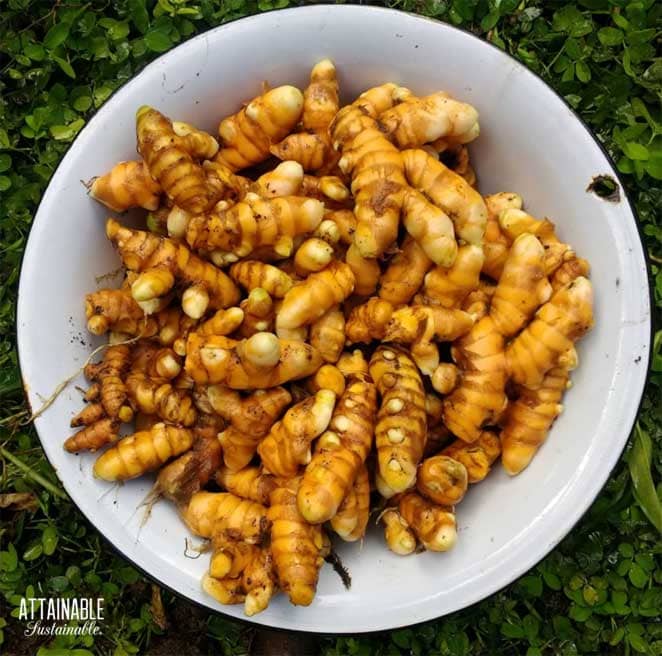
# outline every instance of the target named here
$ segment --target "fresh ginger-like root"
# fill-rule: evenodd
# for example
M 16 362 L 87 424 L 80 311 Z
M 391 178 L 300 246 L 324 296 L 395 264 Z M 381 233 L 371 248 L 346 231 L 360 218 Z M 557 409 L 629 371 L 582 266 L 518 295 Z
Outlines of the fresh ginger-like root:
M 259 332 L 269 332 L 273 330 L 275 322 L 275 305 L 270 295 L 263 288 L 257 287 L 250 291 L 248 297 L 241 302 L 240 306 L 244 316 L 239 332 L 240 335 L 247 338 Z
M 328 363 L 336 363 L 340 357 L 345 343 L 345 335 L 346 325 L 344 315 L 338 306 L 329 310 L 312 324 L 310 328 L 309 339 L 311 346 L 317 349 L 324 361 Z
M 241 398 L 237 392 L 218 385 L 212 385 L 207 388 L 208 399 L 214 411 L 229 422 L 230 426 L 218 436 L 223 448 L 223 457 L 226 466 L 233 471 L 238 471 L 244 468 L 252 459 L 259 443 L 267 434 L 273 425 L 292 400 L 290 393 L 281 386 L 266 390 L 259 390 Z
M 219 579 L 234 579 L 240 576 L 257 554 L 260 548 L 259 546 L 239 540 L 231 540 L 223 533 L 216 533 L 212 535 L 212 543 L 213 553 L 210 562 L 209 572 L 212 577 Z
M 458 308 L 469 293 L 478 287 L 480 273 L 484 258 L 482 250 L 479 246 L 468 244 L 459 248 L 457 256 L 454 263 L 450 268 L 436 267 L 425 276 L 424 283 L 424 295 L 431 303 L 441 305 L 447 308 Z
M 219 579 L 215 578 L 208 573 L 205 573 L 201 581 L 201 585 L 204 592 L 215 599 L 220 603 L 224 605 L 232 605 L 244 603 L 246 597 L 244 585 L 242 580 L 238 578 L 234 579 Z
M 357 349 L 351 352 L 347 351 L 342 353 L 337 363 L 337 367 L 347 379 L 350 376 L 368 376 L 368 363 L 360 350 Z
M 384 534 L 386 543 L 389 549 L 394 553 L 398 555 L 408 555 L 414 552 L 416 548 L 416 538 L 405 521 L 396 509 L 389 508 L 379 517 L 384 525 Z
M 168 423 L 177 424 L 188 427 L 194 424 L 197 418 L 197 414 L 190 395 L 174 388 L 170 383 L 164 383 L 158 379 L 152 379 L 140 371 L 131 373 L 127 376 L 126 385 L 129 396 L 137 409 L 143 413 L 156 415 Z
M 204 487 L 221 464 L 221 446 L 215 436 L 204 436 L 197 438 L 191 450 L 188 451 L 161 469 L 157 477 L 152 493 L 153 498 L 157 499 L 161 497 L 167 498 L 180 508 L 187 506 L 192 496 Z
M 303 106 L 303 97 L 300 91 L 293 86 L 285 85 L 270 90 L 255 98 L 235 114 L 222 120 L 218 130 L 222 146 L 215 160 L 225 164 L 234 171 L 250 167 L 263 161 L 269 157 L 271 145 L 279 142 L 293 130 L 299 120 Z
M 316 171 L 322 168 L 329 158 L 330 147 L 320 135 L 312 133 L 302 132 L 289 135 L 279 143 L 270 147 L 270 152 L 276 157 L 281 160 L 291 160 L 296 162 L 301 166 L 304 171 Z
M 344 392 L 346 385 L 345 378 L 341 371 L 335 366 L 331 364 L 324 364 L 318 370 L 307 382 L 307 389 L 314 394 L 320 390 L 325 389 L 333 391 L 338 397 Z
M 394 313 L 393 304 L 381 298 L 373 297 L 362 304 L 355 307 L 351 312 L 346 324 L 346 332 L 347 340 L 351 343 L 368 343 L 374 340 L 383 340 L 387 332 L 387 327 Z
M 177 355 L 181 356 L 185 355 L 185 341 L 189 332 L 196 326 L 197 322 L 182 311 L 180 307 L 173 306 L 168 307 L 154 315 L 154 318 L 157 323 L 157 329 L 156 340 L 164 346 L 171 346 Z
M 299 512 L 297 506 L 297 492 L 300 479 L 294 478 L 272 492 L 270 499 L 271 504 L 267 516 L 271 523 L 271 548 L 276 572 L 280 587 L 286 593 L 293 604 L 306 606 L 310 604 L 314 598 L 320 569 L 323 563 L 321 552 L 323 545 L 322 528 L 306 522 Z
M 95 335 L 101 335 L 111 330 L 133 336 L 140 335 L 147 337 L 153 336 L 157 330 L 157 325 L 153 319 L 146 316 L 143 310 L 133 298 L 128 290 L 122 289 L 104 289 L 87 294 L 85 300 L 85 309 L 88 330 Z
M 368 470 L 365 464 L 360 464 L 354 483 L 343 500 L 335 515 L 331 518 L 330 523 L 332 529 L 343 541 L 353 542 L 363 538 L 368 524 L 370 512 L 370 483 Z
M 290 477 L 296 474 L 299 466 L 307 464 L 311 461 L 310 443 L 325 430 L 329 424 L 337 396 L 331 390 L 320 390 L 313 396 L 307 398 L 291 407 L 286 413 L 282 420 L 274 424 L 269 433 L 257 447 L 265 470 L 277 476 Z
M 468 332 L 474 323 L 473 317 L 465 312 L 455 309 L 449 309 L 436 306 L 414 305 L 400 308 L 394 311 L 386 329 L 383 341 L 404 344 L 411 344 L 411 354 L 422 373 L 430 376 L 439 364 L 439 354 L 436 342 L 453 341 Z
M 470 292 L 464 299 L 461 305 L 461 309 L 474 317 L 477 322 L 489 313 L 491 302 L 496 286 L 486 284 L 481 281 L 478 288 Z
M 291 277 L 279 268 L 263 262 L 254 260 L 243 260 L 235 264 L 230 269 L 230 275 L 235 281 L 249 292 L 256 288 L 262 288 L 273 298 L 283 298 L 293 285 L 293 281 Z
M 163 191 L 159 183 L 152 178 L 147 167 L 143 161 L 122 161 L 117 164 L 107 173 L 94 179 L 89 189 L 89 195 L 96 200 L 115 212 L 123 212 L 131 208 L 143 208 L 154 212 L 159 207 L 160 197 Z
M 519 209 L 506 209 L 499 215 L 498 220 L 502 231 L 512 242 L 520 235 L 524 233 L 530 233 L 536 236 L 541 242 L 545 250 L 545 273 L 550 276 L 563 262 L 574 258 L 575 254 L 571 246 L 560 241 L 555 234 L 555 225 L 547 219 L 539 220 Z
M 155 343 L 142 341 L 136 344 L 131 353 L 131 373 L 138 372 L 145 374 L 148 378 L 171 380 L 176 378 L 181 372 L 181 363 L 178 354 L 172 349 L 168 347 L 163 347 L 159 348 Z M 155 414 L 149 412 L 146 414 Z
M 224 336 L 231 334 L 240 327 L 244 319 L 244 312 L 241 308 L 235 307 L 218 310 L 214 315 L 207 320 L 196 327 L 196 334 L 203 336 L 207 336 L 211 335 Z
M 460 383 L 451 394 L 444 399 L 444 422 L 451 432 L 466 442 L 475 442 L 479 437 L 483 426 L 494 422 L 503 410 L 507 402 L 504 390 L 506 381 L 506 363 L 504 351 L 504 338 L 497 330 L 492 319 L 488 315 L 476 323 L 468 333 L 454 344 L 451 352 L 454 360 L 462 374 Z
M 419 467 L 417 478 L 417 491 L 433 503 L 444 506 L 454 506 L 462 500 L 467 490 L 468 484 L 468 474 L 464 464 L 446 455 L 436 455 L 424 460 Z
M 452 266 L 457 255 L 458 247 L 455 238 L 453 223 L 444 211 L 432 204 L 418 191 L 411 189 L 405 195 L 402 209 L 403 213 L 403 223 L 407 231 L 420 245 L 426 254 L 435 264 L 447 268 Z
M 379 346 L 370 360 L 370 374 L 375 382 L 382 399 L 378 414 L 375 432 L 378 463 L 378 476 L 393 493 L 401 492 L 409 488 L 415 481 L 417 465 L 421 459 L 425 445 L 427 426 L 425 407 L 425 394 L 420 374 L 412 359 L 402 350 L 396 347 Z
M 355 244 L 351 244 L 347 250 L 345 257 L 345 261 L 352 271 L 355 278 L 355 293 L 360 296 L 371 296 L 376 290 L 381 274 L 381 270 L 377 260 L 370 258 L 364 258 Z
M 94 464 L 94 476 L 107 481 L 119 481 L 134 478 L 159 468 L 169 459 L 186 451 L 193 445 L 193 433 L 191 429 L 159 423 L 147 431 L 135 433 L 123 438 L 99 457 Z
M 477 440 L 472 443 L 467 443 L 462 440 L 456 440 L 441 451 L 440 455 L 448 456 L 463 464 L 468 474 L 468 483 L 472 484 L 482 481 L 488 474 L 492 465 L 497 459 L 501 453 L 501 446 L 499 438 L 496 434 L 490 431 L 482 431 Z
M 294 264 L 297 275 L 304 277 L 312 273 L 318 272 L 325 268 L 332 260 L 334 256 L 334 250 L 332 246 L 322 239 L 315 237 L 311 237 L 304 241 L 295 252 L 294 259 Z
M 64 448 L 69 452 L 73 453 L 81 451 L 89 451 L 93 452 L 110 443 L 114 442 L 118 439 L 119 421 L 111 419 L 107 417 L 103 417 L 97 421 L 88 425 L 67 439 L 64 444 Z
M 457 366 L 451 363 L 440 363 L 432 373 L 430 380 L 433 387 L 439 394 L 446 395 L 450 394 L 455 389 L 459 382 L 459 372 Z
M 265 198 L 271 198 L 285 196 L 291 196 L 299 194 L 302 186 L 304 171 L 301 165 L 296 161 L 287 160 L 280 163 L 272 170 L 260 176 L 254 183 L 249 186 L 249 190 Z
M 100 401 L 107 416 L 113 420 L 118 419 L 121 411 L 127 400 L 127 390 L 123 379 L 130 365 L 130 347 L 125 344 L 117 344 L 107 348 L 100 363 L 96 364 L 90 364 L 85 367 L 85 376 L 91 381 L 98 382 L 100 391 Z
M 307 467 L 298 492 L 298 504 L 299 510 L 306 520 L 312 523 L 321 523 L 330 519 L 334 516 L 352 486 L 363 463 L 370 452 L 375 422 L 377 399 L 376 387 L 366 375 L 349 376 L 349 383 L 339 400 L 330 422 L 330 429 L 319 439 L 317 451 Z
M 482 243 L 487 220 L 487 209 L 481 196 L 464 179 L 422 150 L 405 150 L 402 154 L 407 178 L 412 187 L 424 194 L 427 198 L 446 213 L 453 220 L 456 236 L 469 244 L 478 246 Z
M 506 355 L 508 370 L 513 381 L 518 384 L 534 390 L 542 384 L 545 374 L 558 364 L 562 355 L 572 350 L 573 344 L 593 326 L 593 292 L 590 280 L 580 276 L 566 286 L 559 289 L 537 312 L 533 321 L 507 346 Z
M 409 236 L 404 241 L 400 250 L 391 260 L 386 271 L 381 275 L 380 282 L 379 297 L 391 303 L 396 306 L 408 303 L 414 296 L 422 285 L 426 274 L 433 265 L 432 259 L 431 261 L 416 240 Z
M 71 419 L 70 424 L 72 428 L 91 425 L 101 419 L 105 416 L 105 411 L 101 403 L 95 402 L 97 403 L 90 403 L 87 405 L 77 414 Z
M 273 595 L 276 591 L 276 578 L 274 568 L 272 549 L 262 546 L 244 571 L 242 581 L 247 592 L 244 609 L 245 614 L 250 617 L 266 609 Z
M 530 233 L 523 233 L 513 243 L 491 302 L 490 314 L 497 329 L 506 337 L 510 337 L 518 333 L 529 321 L 539 306 L 549 300 L 552 290 L 544 270 L 545 251 L 539 240 Z
M 347 203 L 351 207 L 350 191 L 343 180 L 339 177 L 334 175 L 324 175 L 320 176 L 304 175 L 300 193 L 301 195 L 321 200 L 325 202 L 325 206 L 329 212 L 352 211 L 347 209 Z
M 509 404 L 503 420 L 503 428 L 500 435 L 501 441 L 503 467 L 509 475 L 516 475 L 526 468 L 544 441 L 553 423 L 563 409 L 561 401 L 569 382 L 569 371 L 559 366 L 547 372 L 539 388 L 532 390 L 522 387 L 517 388 L 518 398 Z
M 203 160 L 208 160 L 213 158 L 217 153 L 219 149 L 218 143 L 213 136 L 199 129 L 188 123 L 181 121 L 172 121 L 172 128 L 177 136 L 183 138 L 182 142 L 189 153 L 194 159 Z
M 333 221 L 337 226 L 339 233 L 341 242 L 347 245 L 352 245 L 356 228 L 356 218 L 353 211 L 348 209 L 341 209 L 337 210 L 327 210 L 324 215 L 324 219 Z
M 521 209 L 523 202 L 521 196 L 512 192 L 500 192 L 484 198 L 487 209 L 487 219 L 483 247 L 485 259 L 483 265 L 482 272 L 498 282 L 510 249 L 511 240 L 501 231 L 498 218 L 501 213 L 508 209 Z
M 550 278 L 550 282 L 554 293 L 562 287 L 566 285 L 580 277 L 588 278 L 590 271 L 590 266 L 587 260 L 575 256 L 569 260 L 565 260 L 554 272 Z
M 328 59 L 323 59 L 314 66 L 311 72 L 309 84 L 304 91 L 303 111 L 301 118 L 303 129 L 321 135 L 328 135 L 330 125 L 339 110 L 339 90 L 335 67 L 332 61 Z
M 404 495 L 400 500 L 398 506 L 399 513 L 424 547 L 431 551 L 443 552 L 452 548 L 457 540 L 457 536 L 455 516 L 452 512 L 427 500 L 415 492 L 411 492 Z
M 437 92 L 424 97 L 409 96 L 379 116 L 379 122 L 399 148 L 416 148 L 440 138 L 461 136 L 473 131 L 478 124 L 478 114 L 475 108 L 468 104 L 453 99 L 446 92 Z
M 261 544 L 268 533 L 269 527 L 266 507 L 253 501 L 241 498 L 231 493 L 217 493 L 201 491 L 194 494 L 186 507 L 181 509 L 182 518 L 193 534 L 205 538 L 211 538 L 213 534 L 233 540 L 242 540 L 249 544 Z
M 188 150 L 190 146 L 185 137 L 178 136 L 173 128 L 172 122 L 155 109 L 147 106 L 141 106 L 136 113 L 136 123 L 138 150 L 143 158 L 151 176 L 157 181 L 174 204 L 190 213 L 195 214 L 206 211 L 228 192 L 217 179 L 213 179 L 206 175 L 204 170 L 193 158 Z
M 175 280 L 187 285 L 202 284 L 209 296 L 209 307 L 214 310 L 235 305 L 239 300 L 239 290 L 226 274 L 213 265 L 200 259 L 182 244 L 147 232 L 125 228 L 113 219 L 108 219 L 106 225 L 106 234 L 117 249 L 126 267 L 132 271 L 141 272 L 156 269 L 169 270 Z
M 277 486 L 277 481 L 275 477 L 264 472 L 260 467 L 254 466 L 249 466 L 235 472 L 227 466 L 219 468 L 215 475 L 215 479 L 219 486 L 225 490 L 234 494 L 239 497 L 251 500 L 266 506 L 269 506 L 269 495 Z
M 315 230 L 321 221 L 324 211 L 324 204 L 317 200 L 300 196 L 287 196 L 265 199 L 251 192 L 246 195 L 243 200 L 227 208 L 196 216 L 189 222 L 186 234 L 186 241 L 192 249 L 226 253 L 227 261 L 236 261 L 263 246 L 272 246 L 278 255 L 286 258 L 291 254 L 295 237 Z
M 311 274 L 301 283 L 293 287 L 285 296 L 281 307 L 276 316 L 276 330 L 283 329 L 295 329 L 315 322 L 329 310 L 349 297 L 354 290 L 355 280 L 353 273 L 346 263 L 334 261 L 320 272 Z

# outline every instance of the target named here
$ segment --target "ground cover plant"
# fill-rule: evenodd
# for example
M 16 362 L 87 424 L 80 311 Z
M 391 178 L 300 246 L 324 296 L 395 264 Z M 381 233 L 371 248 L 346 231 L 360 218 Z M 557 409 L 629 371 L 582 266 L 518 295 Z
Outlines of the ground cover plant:
M 0 575 L 0 653 L 63 656 L 146 654 L 227 654 L 262 653 L 265 636 L 253 628 L 212 615 L 159 588 L 114 553 L 71 504 L 43 455 L 24 401 L 15 348 L 15 301 L 21 259 L 36 206 L 54 169 L 78 131 L 113 91 L 159 54 L 202 31 L 241 16 L 302 3 L 283 0 L 59 0 L 4 0 L 0 5 Z M 333 655 L 468 654 L 556 655 L 593 654 L 662 654 L 662 503 L 662 331 L 656 331 L 651 374 L 637 424 L 619 465 L 590 511 L 551 555 L 511 586 L 474 607 L 419 627 L 359 638 L 297 639 L 299 652 Z M 662 311 L 662 4 L 649 0 L 583 0 L 577 3 L 500 0 L 400 0 L 387 5 L 444 20 L 470 30 L 509 52 L 548 81 L 587 122 L 617 164 L 638 214 L 650 260 L 657 327 Z M 74 637 L 25 636 L 17 614 L 22 596 L 104 596 L 107 616 L 101 635 Z M 596 193 L 611 194 L 610 181 L 597 181 Z M 293 638 L 279 634 L 268 639 L 282 645 Z

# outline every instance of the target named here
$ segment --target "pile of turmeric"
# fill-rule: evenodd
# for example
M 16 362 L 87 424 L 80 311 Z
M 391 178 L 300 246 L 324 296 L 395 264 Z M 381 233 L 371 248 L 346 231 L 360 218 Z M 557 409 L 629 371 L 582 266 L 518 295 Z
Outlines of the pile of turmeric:
M 485 479 L 499 459 L 509 476 L 520 473 L 540 450 L 557 416 L 578 357 L 574 344 L 594 325 L 589 264 L 557 236 L 554 222 L 525 212 L 523 197 L 510 191 L 481 196 L 467 146 L 481 133 L 477 110 L 441 91 L 420 97 L 408 88 L 388 82 L 367 90 L 342 108 L 335 64 L 327 58 L 314 65 L 305 90 L 288 85 L 264 90 L 219 121 L 217 137 L 145 105 L 136 111 L 137 159 L 120 163 L 88 184 L 90 196 L 115 212 L 140 207 L 147 213 L 143 227 L 134 228 L 108 217 L 105 231 L 127 272 L 119 289 L 100 289 L 87 294 L 84 307 L 89 332 L 110 340 L 98 363 L 87 366 L 86 406 L 70 422 L 80 430 L 63 443 L 68 452 L 103 450 L 92 469 L 97 478 L 116 483 L 154 472 L 150 505 L 163 498 L 174 504 L 186 528 L 210 543 L 209 568 L 202 581 L 203 590 L 222 604 L 243 604 L 247 616 L 263 611 L 280 589 L 297 606 L 313 603 L 321 568 L 335 540 L 361 542 L 371 519 L 383 525 L 386 545 L 396 555 L 450 550 L 458 540 L 456 510 L 472 486 Z

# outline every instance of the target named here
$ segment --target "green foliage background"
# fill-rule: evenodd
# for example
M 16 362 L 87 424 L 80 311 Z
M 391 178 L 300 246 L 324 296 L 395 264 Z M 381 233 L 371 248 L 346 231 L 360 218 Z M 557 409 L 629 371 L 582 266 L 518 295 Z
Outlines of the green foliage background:
M 14 313 L 20 261 L 37 203 L 57 164 L 75 135 L 110 94 L 156 56 L 201 31 L 248 14 L 304 3 L 285 0 L 57 0 L 0 0 L 0 417 L 1 493 L 23 493 L 27 508 L 0 507 L 0 653 L 48 656 L 144 653 L 245 654 L 256 637 L 251 628 L 210 615 L 152 585 L 122 559 L 114 555 L 66 497 L 45 458 L 26 416 L 15 352 Z M 599 498 L 570 536 L 542 563 L 511 586 L 474 607 L 420 627 L 373 637 L 315 639 L 307 648 L 327 655 L 433 654 L 458 656 L 472 654 L 572 655 L 577 654 L 662 654 L 661 486 L 662 458 L 662 332 L 657 332 L 650 380 L 637 427 L 622 460 Z M 618 165 L 638 212 L 651 262 L 657 321 L 662 307 L 662 4 L 653 0 L 582 0 L 578 3 L 505 0 L 396 0 L 383 4 L 461 25 L 511 53 L 553 85 L 590 125 Z M 107 618 L 101 638 L 24 639 L 16 614 L 20 597 L 47 595 L 104 596 Z

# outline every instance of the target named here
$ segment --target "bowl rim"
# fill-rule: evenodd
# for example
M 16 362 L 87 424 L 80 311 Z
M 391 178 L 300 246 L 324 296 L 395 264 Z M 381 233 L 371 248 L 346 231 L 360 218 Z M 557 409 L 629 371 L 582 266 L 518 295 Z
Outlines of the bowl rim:
M 314 5 L 269 10 L 234 19 L 203 31 L 160 54 L 115 89 L 89 119 L 65 150 L 36 206 L 21 258 L 14 325 L 17 339 L 17 360 L 20 373 L 24 398 L 29 410 L 33 412 L 22 367 L 19 331 L 19 314 L 25 257 L 36 218 L 53 179 L 74 145 L 108 106 L 113 97 L 127 88 L 150 67 L 156 68 L 165 57 L 197 40 L 203 40 L 212 32 L 221 31 L 240 22 L 258 21 L 270 14 L 290 14 L 297 12 L 315 13 L 321 9 L 351 13 L 375 12 L 404 15 L 411 19 L 429 22 L 435 25 L 454 30 L 480 43 L 488 46 L 507 58 L 516 69 L 532 76 L 545 86 L 569 111 L 603 155 L 609 168 L 608 172 L 620 187 L 621 198 L 632 217 L 636 234 L 641 245 L 647 281 L 648 318 L 646 372 L 628 436 L 604 482 L 595 492 L 581 501 L 582 512 L 546 548 L 545 553 L 533 563 L 512 570 L 505 581 L 486 594 L 452 611 L 415 622 L 403 623 L 377 629 L 333 631 L 296 629 L 263 623 L 245 616 L 235 616 L 225 612 L 224 607 L 212 606 L 191 597 L 154 576 L 127 554 L 99 529 L 90 516 L 84 512 L 67 490 L 66 483 L 42 446 L 43 455 L 54 471 L 65 493 L 77 510 L 111 548 L 145 577 L 177 596 L 210 613 L 215 613 L 233 621 L 258 629 L 306 635 L 331 636 L 363 635 L 368 636 L 394 630 L 415 627 L 473 607 L 503 590 L 540 563 L 569 535 L 583 518 L 609 481 L 622 456 L 638 418 L 649 381 L 653 354 L 651 347 L 654 338 L 653 303 L 653 291 L 650 260 L 637 211 L 614 161 L 588 124 L 566 99 L 538 74 L 505 50 L 465 28 L 442 20 L 406 11 L 376 5 Z M 33 424 L 41 444 L 42 439 L 38 428 Z

